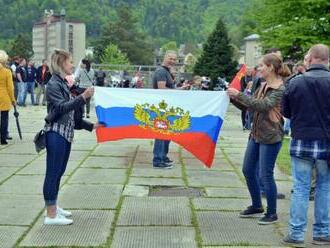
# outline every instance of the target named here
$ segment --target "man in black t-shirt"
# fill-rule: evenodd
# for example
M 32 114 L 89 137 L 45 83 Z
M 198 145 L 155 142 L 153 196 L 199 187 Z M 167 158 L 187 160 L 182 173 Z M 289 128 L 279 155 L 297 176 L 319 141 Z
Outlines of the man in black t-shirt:
M 154 90 L 155 89 L 174 89 L 174 81 L 172 76 L 170 72 L 171 67 L 175 66 L 177 58 L 176 51 L 167 51 L 165 55 L 164 60 L 162 65 L 158 67 L 154 73 L 152 80 Z M 160 140 L 156 139 L 154 143 L 154 147 L 153 152 L 154 155 L 153 160 L 153 167 L 156 168 L 169 169 L 173 167 L 173 161 L 168 158 L 169 147 L 170 141 L 164 140 Z M 184 89 L 190 86 L 185 84 L 183 86 L 176 89 Z

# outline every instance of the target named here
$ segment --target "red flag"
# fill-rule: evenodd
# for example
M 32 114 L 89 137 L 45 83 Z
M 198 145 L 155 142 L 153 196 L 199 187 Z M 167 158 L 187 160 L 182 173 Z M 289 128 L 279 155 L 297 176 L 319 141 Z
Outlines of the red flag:
M 240 81 L 243 76 L 245 76 L 247 69 L 247 68 L 246 64 L 243 64 L 241 68 L 232 81 L 229 86 L 229 87 L 234 88 L 240 91 L 241 91 L 241 86 Z

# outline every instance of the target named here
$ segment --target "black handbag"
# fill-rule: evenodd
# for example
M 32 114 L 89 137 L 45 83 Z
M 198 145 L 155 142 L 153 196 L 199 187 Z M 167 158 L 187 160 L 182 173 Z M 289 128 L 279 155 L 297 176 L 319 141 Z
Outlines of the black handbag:
M 43 150 L 46 146 L 46 133 L 44 129 L 40 130 L 35 136 L 33 141 L 34 141 L 36 152 L 38 153 Z

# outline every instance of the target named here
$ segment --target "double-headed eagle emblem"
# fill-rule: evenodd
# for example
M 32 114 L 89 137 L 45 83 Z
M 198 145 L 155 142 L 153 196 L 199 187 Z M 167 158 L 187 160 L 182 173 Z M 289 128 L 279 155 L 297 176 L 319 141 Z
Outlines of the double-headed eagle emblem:
M 141 127 L 146 128 L 151 128 L 152 130 L 160 132 L 164 134 L 171 134 L 184 131 L 190 128 L 191 123 L 191 119 L 189 111 L 185 111 L 179 107 L 173 108 L 175 107 L 168 107 L 168 105 L 163 99 L 157 106 L 153 104 L 151 105 L 147 103 L 143 104 L 137 104 L 134 109 L 134 115 L 135 119 L 139 121 Z

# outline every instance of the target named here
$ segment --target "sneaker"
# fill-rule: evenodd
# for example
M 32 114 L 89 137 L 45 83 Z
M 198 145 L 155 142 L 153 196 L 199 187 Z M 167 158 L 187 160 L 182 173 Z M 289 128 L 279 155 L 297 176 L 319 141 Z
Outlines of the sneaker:
M 59 207 L 57 207 L 57 214 L 58 214 L 65 217 L 71 217 L 72 215 L 73 214 L 69 211 L 63 209 Z M 47 209 L 44 214 L 44 216 L 47 216 Z
M 170 165 L 166 163 L 158 163 L 160 164 L 155 164 L 154 163 L 153 168 L 158 169 L 172 169 L 173 167 L 173 165 Z
M 69 225 L 73 223 L 73 220 L 69 219 L 68 219 L 65 217 L 59 214 L 57 214 L 55 218 L 51 218 L 47 216 L 45 217 L 44 221 L 44 225 Z
M 73 214 L 69 211 L 63 209 L 59 207 L 57 207 L 57 213 L 65 217 L 71 217 L 72 215 Z
M 288 235 L 281 241 L 282 244 L 287 246 L 301 248 L 305 247 L 304 241 L 295 240 L 293 239 Z
M 169 165 L 174 165 L 174 161 L 173 161 L 167 157 L 164 162 L 165 163 Z
M 87 113 L 86 118 L 90 118 L 90 115 L 88 114 Z
M 246 207 L 248 208 L 241 212 L 240 211 L 239 217 L 244 218 L 259 218 L 261 217 L 263 212 L 264 212 L 264 210 L 261 206 L 261 208 L 255 208 L 252 206 L 248 206 L 250 207 Z
M 316 245 L 330 245 L 330 236 L 326 236 L 328 237 L 314 237 L 312 243 Z
M 278 217 L 277 214 L 265 214 L 264 217 L 261 218 L 258 222 L 258 224 L 262 225 L 266 225 L 276 223 L 278 221 Z

